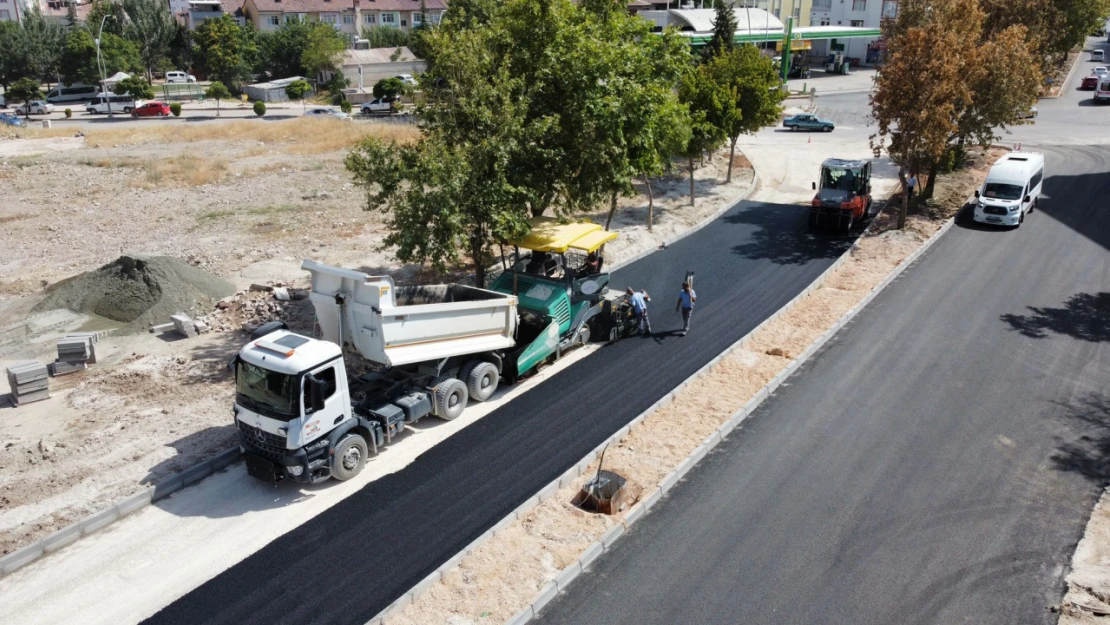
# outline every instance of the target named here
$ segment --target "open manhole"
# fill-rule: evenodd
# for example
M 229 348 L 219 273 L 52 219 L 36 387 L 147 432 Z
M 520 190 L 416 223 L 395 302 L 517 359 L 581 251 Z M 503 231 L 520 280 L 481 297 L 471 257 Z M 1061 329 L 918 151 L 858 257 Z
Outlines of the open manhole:
M 598 471 L 592 478 L 585 483 L 574 498 L 571 503 L 584 511 L 609 515 L 617 514 L 622 508 L 627 494 L 627 481 L 623 476 L 611 471 L 602 470 L 601 466 L 605 455 L 603 450 L 600 458 Z

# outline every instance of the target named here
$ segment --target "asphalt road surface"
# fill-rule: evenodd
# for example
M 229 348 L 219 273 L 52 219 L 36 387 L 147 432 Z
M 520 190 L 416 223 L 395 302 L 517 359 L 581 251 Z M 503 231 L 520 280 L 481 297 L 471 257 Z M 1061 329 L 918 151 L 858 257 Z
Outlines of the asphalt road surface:
M 1105 110 L 1083 108 L 1087 95 L 1068 92 L 1061 100 L 1038 104 L 1049 130 L 1019 129 L 1018 137 L 1047 138 L 1071 131 L 1065 145 L 1024 146 L 1046 153 L 1047 175 L 1041 207 L 1015 232 L 975 228 L 964 219 L 879 297 L 678 486 L 670 497 L 540 614 L 539 622 L 552 625 L 593 623 L 641 625 L 682 623 L 853 624 L 1054 623 L 1067 569 L 1094 502 L 1110 474 L 1110 180 L 1110 145 L 1075 145 L 1089 128 L 1105 128 Z
M 808 234 L 804 207 L 743 203 L 707 228 L 614 274 L 614 286 L 644 288 L 655 298 L 650 307 L 654 338 L 630 338 L 601 350 L 435 447 L 403 470 L 376 481 L 150 617 L 149 624 L 362 624 L 690 375 L 800 292 L 841 254 L 851 242 L 845 236 Z M 682 325 L 674 306 L 685 271 L 695 270 L 699 302 L 688 337 L 673 335 Z

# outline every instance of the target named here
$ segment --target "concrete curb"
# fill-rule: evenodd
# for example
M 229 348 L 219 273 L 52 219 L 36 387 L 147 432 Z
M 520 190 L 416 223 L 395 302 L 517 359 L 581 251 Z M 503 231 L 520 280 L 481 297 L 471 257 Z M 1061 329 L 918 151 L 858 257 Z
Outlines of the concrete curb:
M 602 552 L 608 552 L 628 528 L 638 521 L 701 460 L 763 403 L 782 382 L 799 369 L 888 286 L 929 249 L 954 225 L 955 219 L 951 218 L 916 250 L 896 267 L 857 304 L 837 320 L 833 327 L 818 338 L 796 359 L 711 434 L 670 473 L 661 480 L 659 486 L 634 507 L 626 512 L 623 523 L 610 528 L 602 537 L 599 543 L 593 543 L 583 553 L 578 560 L 557 576 L 559 592 L 562 592 L 598 558 L 597 546 L 603 546 Z M 546 586 L 532 603 L 507 622 L 513 625 L 524 625 L 554 598 L 548 595 L 550 591 Z M 769 318 L 760 328 L 796 305 L 800 298 L 808 294 L 823 282 L 831 271 L 852 254 L 850 249 L 805 291 Z M 758 328 L 739 342 L 745 343 Z M 726 350 L 726 354 L 739 346 L 735 345 Z
M 239 447 L 224 451 L 182 472 L 170 476 L 153 486 L 148 487 L 52 534 L 0 558 L 0 577 L 7 575 L 86 536 L 106 527 L 132 513 L 172 494 L 237 461 L 240 455 Z

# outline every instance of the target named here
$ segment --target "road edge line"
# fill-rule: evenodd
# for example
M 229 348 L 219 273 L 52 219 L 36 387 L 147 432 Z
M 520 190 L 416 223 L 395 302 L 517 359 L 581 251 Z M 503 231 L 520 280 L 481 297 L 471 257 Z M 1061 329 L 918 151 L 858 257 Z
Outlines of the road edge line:
M 890 271 L 887 276 L 858 303 L 836 321 L 830 330 L 813 341 L 803 354 L 782 369 L 778 375 L 712 433 L 668 474 L 661 479 L 658 487 L 626 513 L 626 518 L 623 522 L 624 530 L 643 517 L 702 460 L 739 425 L 770 397 L 773 390 L 797 371 L 870 303 L 937 242 L 955 223 L 955 217 L 951 217 L 916 250 Z M 559 574 L 559 592 L 563 592 L 574 579 L 586 572 L 586 567 L 596 561 L 600 554 L 584 554 Z M 542 590 L 528 606 L 516 614 L 509 622 L 515 625 L 524 625 L 552 600 Z M 603 535 L 601 543 L 607 553 L 627 531 L 614 532 L 612 527 Z M 768 322 L 793 307 L 801 296 L 810 294 L 808 289 L 770 317 Z M 840 259 L 817 279 L 823 282 L 828 273 L 849 256 L 856 246 L 854 244 Z M 745 341 L 760 328 L 740 340 Z

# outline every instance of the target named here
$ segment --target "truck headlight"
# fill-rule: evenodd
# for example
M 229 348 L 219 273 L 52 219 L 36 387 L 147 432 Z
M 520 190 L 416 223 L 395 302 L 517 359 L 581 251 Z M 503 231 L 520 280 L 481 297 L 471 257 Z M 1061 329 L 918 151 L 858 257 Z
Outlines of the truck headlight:
M 985 208 L 985 203 L 981 201 L 980 200 L 977 204 L 977 208 L 981 210 Z
M 299 465 L 294 466 L 290 466 L 286 468 L 292 476 L 300 476 L 303 472 L 303 467 Z

